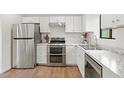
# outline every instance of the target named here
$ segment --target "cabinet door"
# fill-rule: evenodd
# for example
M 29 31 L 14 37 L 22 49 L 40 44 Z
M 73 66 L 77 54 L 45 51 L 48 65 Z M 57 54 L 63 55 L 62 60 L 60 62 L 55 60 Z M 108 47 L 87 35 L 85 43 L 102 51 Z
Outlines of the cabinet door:
M 99 27 L 99 23 L 100 25 L 99 20 L 99 15 L 97 14 L 86 14 L 88 15 L 84 15 L 85 21 L 84 19 L 85 23 L 85 27 L 84 32 L 94 32 L 98 33 L 100 28 Z
M 58 22 L 57 21 L 57 16 L 50 16 L 50 23 Z
M 105 67 L 103 67 L 103 78 L 119 78 L 119 76 L 118 76 L 107 68 Z
M 82 31 L 85 32 L 86 32 L 86 15 L 85 13 L 82 17 Z
M 40 64 L 47 64 L 47 45 L 37 45 L 37 63 Z
M 22 17 L 22 23 L 40 23 L 40 21 L 39 17 Z
M 73 21 L 73 27 L 74 25 L 73 31 L 76 32 L 82 32 L 82 16 L 74 16 Z
M 84 61 L 85 57 L 85 52 L 79 47 L 77 47 L 76 50 L 76 62 L 79 69 L 83 77 L 85 76 L 85 59 Z
M 50 16 L 50 22 L 52 23 L 56 22 L 54 23 L 59 22 L 65 22 L 65 16 Z
M 66 64 L 69 65 L 75 65 L 76 63 L 76 58 L 75 55 L 76 57 L 75 50 L 75 46 L 66 46 Z
M 65 16 L 58 16 L 58 20 L 59 22 L 63 22 L 64 24 L 65 20 Z
M 65 18 L 66 23 L 66 27 L 65 31 L 68 32 L 73 32 L 73 16 L 66 16 L 66 20 Z
M 40 32 L 50 32 L 49 25 L 49 19 L 50 21 L 49 17 L 40 17 Z

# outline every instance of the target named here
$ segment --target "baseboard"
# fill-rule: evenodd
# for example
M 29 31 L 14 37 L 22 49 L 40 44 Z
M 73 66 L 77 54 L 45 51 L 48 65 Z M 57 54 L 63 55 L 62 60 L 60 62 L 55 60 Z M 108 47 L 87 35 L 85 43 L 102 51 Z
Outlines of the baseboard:
M 12 68 L 8 68 L 8 69 L 1 70 L 0 74 L 7 72 Z
M 47 66 L 47 64 L 43 63 L 36 63 L 36 66 Z
M 66 64 L 66 66 L 77 66 L 77 64 Z
M 78 69 L 80 73 L 82 79 L 83 77 L 84 79 L 84 77 L 80 71 L 79 67 Z
M 41 63 L 36 63 L 37 66 L 49 66 L 47 64 Z M 77 64 L 66 64 L 66 66 L 77 66 Z

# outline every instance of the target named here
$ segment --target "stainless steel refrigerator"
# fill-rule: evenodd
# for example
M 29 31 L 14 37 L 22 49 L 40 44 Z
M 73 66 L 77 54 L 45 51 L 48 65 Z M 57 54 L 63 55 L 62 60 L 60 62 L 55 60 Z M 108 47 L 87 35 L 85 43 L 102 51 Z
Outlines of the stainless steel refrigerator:
M 12 30 L 12 56 L 13 54 L 12 61 L 12 67 L 15 68 L 34 68 L 35 62 L 35 51 L 34 38 L 35 24 L 14 24 Z

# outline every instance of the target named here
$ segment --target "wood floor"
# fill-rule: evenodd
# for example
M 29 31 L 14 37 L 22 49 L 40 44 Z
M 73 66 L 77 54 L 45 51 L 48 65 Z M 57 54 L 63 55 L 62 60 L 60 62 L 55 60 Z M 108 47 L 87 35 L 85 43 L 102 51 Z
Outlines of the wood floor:
M 7 72 L 0 75 L 0 78 L 80 78 L 82 77 L 79 71 L 78 67 L 74 66 L 60 67 L 55 67 L 41 66 L 37 66 L 33 69 L 12 69 Z

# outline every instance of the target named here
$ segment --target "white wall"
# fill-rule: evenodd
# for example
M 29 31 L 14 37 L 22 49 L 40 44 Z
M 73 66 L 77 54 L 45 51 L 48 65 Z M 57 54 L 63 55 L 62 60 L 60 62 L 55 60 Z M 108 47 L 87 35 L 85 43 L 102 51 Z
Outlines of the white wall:
M 2 38 L 2 63 L 0 64 L 1 68 L 1 72 L 0 70 L 1 73 L 6 71 L 10 69 L 11 67 L 11 30 L 12 24 L 15 24 L 21 22 L 21 17 L 19 15 L 9 14 L 2 14 L 0 15 L 0 19 L 1 25 L 0 26 L 1 32 L 0 32 L 2 36 L 1 40 Z
M 113 29 L 112 32 L 112 37 L 116 39 L 100 39 L 99 37 L 98 41 L 98 45 L 101 46 L 108 48 L 110 48 L 112 50 L 113 48 L 113 51 L 118 50 L 116 51 L 120 51 L 121 48 L 123 52 L 124 46 L 124 40 L 123 42 L 124 38 L 124 28 L 116 28 L 118 29 Z M 106 22 L 107 22 L 107 21 L 106 20 Z M 100 32 L 100 31 L 99 30 L 99 32 Z
M 103 47 L 107 49 L 108 48 L 117 49 L 115 50 L 120 49 L 124 49 L 124 42 L 123 44 L 124 40 L 123 42 L 124 38 L 124 28 L 113 29 L 113 38 L 117 38 L 115 39 L 101 39 L 100 36 L 99 19 L 99 15 L 94 14 L 90 14 L 85 17 L 87 17 L 86 20 L 87 20 L 86 23 L 86 27 L 89 31 L 93 31 L 97 37 L 98 41 L 97 40 L 98 45 Z
M 1 22 L 1 18 L 0 20 L 0 74 L 2 71 L 2 33 Z
M 118 48 L 124 49 L 124 28 L 119 28 L 117 29 L 113 29 L 113 33 L 111 34 L 113 34 L 113 38 L 116 38 L 114 39 L 100 39 L 98 40 L 98 44 L 101 46 L 107 47 Z

